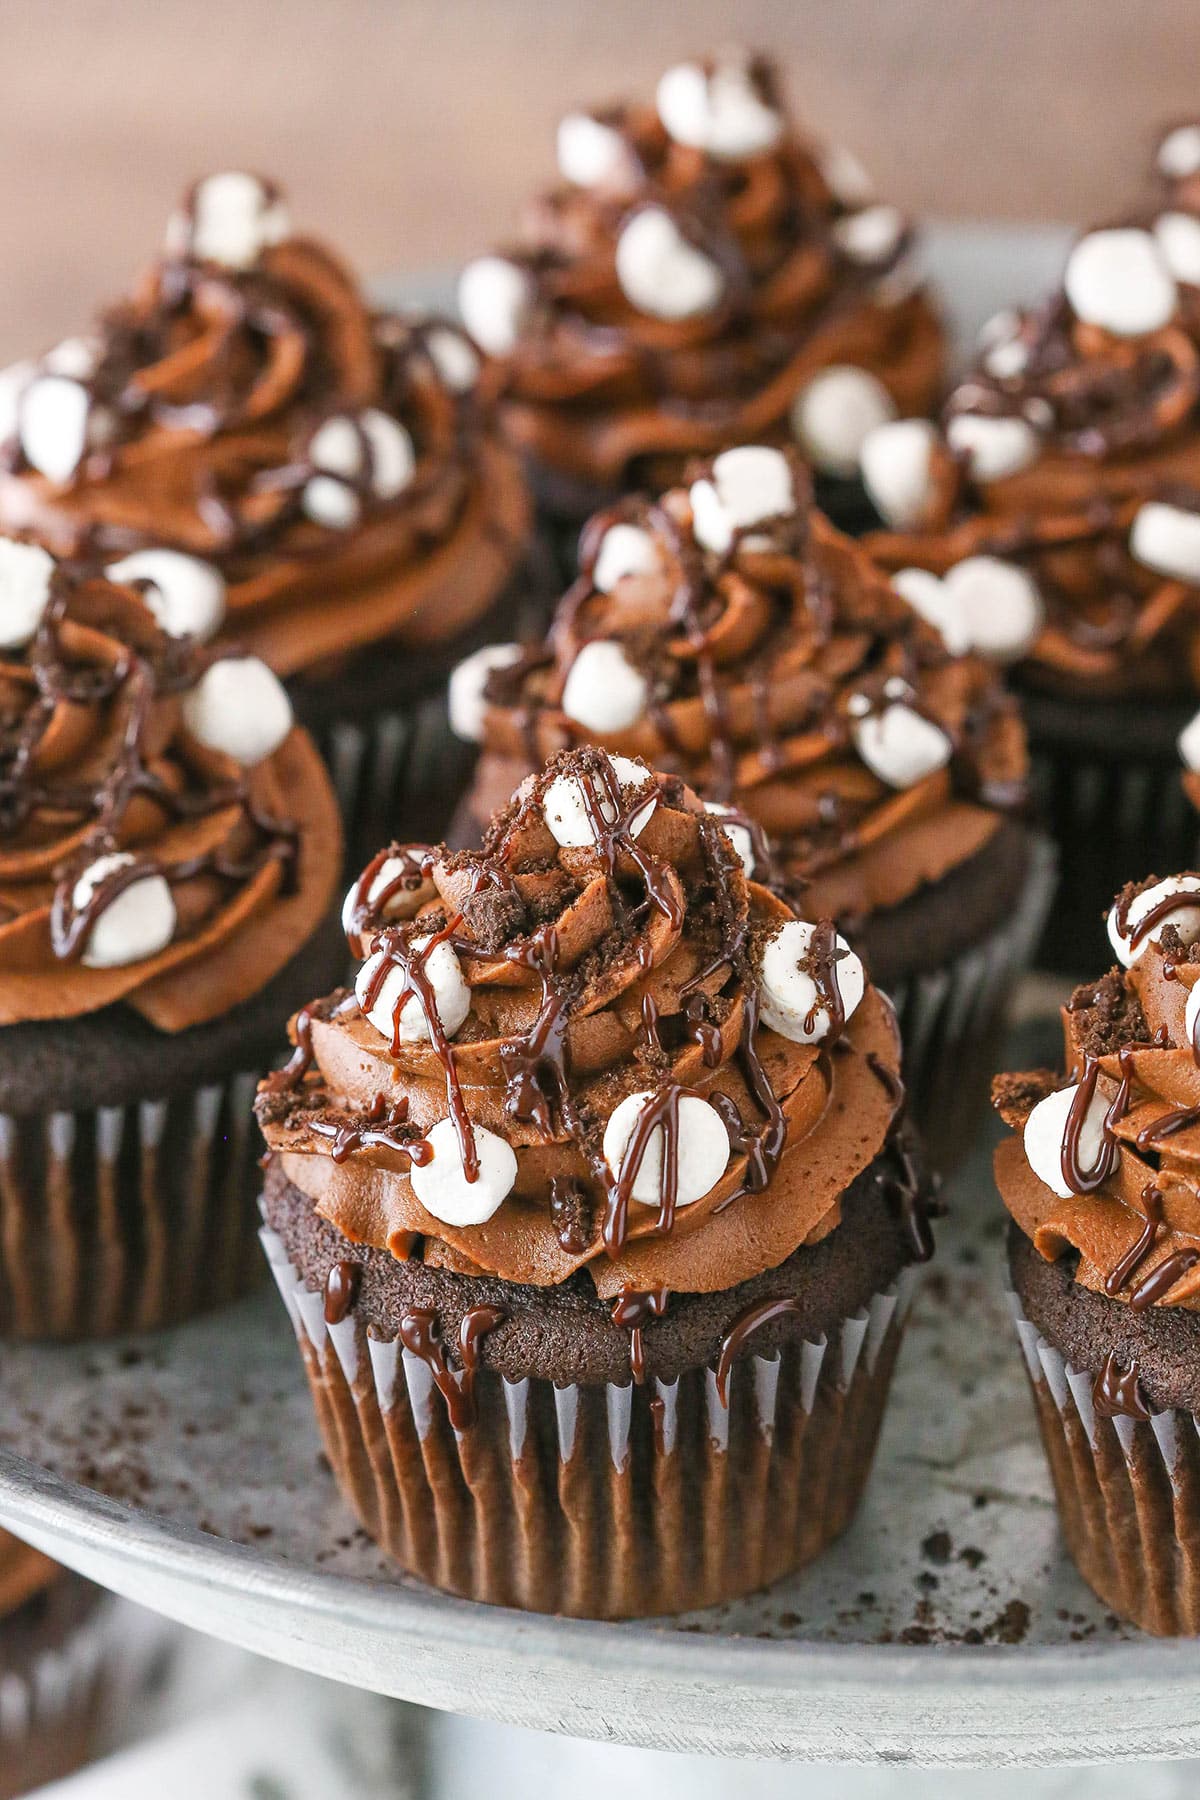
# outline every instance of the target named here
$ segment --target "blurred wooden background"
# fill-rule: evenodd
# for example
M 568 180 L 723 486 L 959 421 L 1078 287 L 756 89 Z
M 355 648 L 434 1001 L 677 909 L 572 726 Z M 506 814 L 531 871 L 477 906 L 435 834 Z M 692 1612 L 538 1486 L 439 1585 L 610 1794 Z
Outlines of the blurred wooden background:
M 553 124 L 566 104 L 650 87 L 663 65 L 731 37 L 774 51 L 787 66 L 794 105 L 820 132 L 840 137 L 864 157 L 886 192 L 911 208 L 944 216 L 1070 219 L 1102 214 L 1137 188 L 1156 124 L 1200 111 L 1200 8 L 1195 0 L 466 0 L 0 0 L 0 251 L 0 358 L 45 345 L 84 320 L 94 301 L 115 294 L 155 245 L 175 193 L 198 171 L 241 163 L 276 175 L 290 188 L 296 220 L 325 232 L 365 269 L 452 262 L 503 234 L 522 194 L 550 172 Z

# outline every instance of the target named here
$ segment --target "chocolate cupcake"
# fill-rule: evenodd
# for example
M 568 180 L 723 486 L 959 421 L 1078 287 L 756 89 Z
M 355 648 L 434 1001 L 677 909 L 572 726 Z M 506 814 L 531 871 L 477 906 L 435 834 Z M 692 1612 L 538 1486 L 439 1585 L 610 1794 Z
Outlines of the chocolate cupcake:
M 501 418 L 508 437 L 525 455 L 544 511 L 574 523 L 631 489 L 657 491 L 679 479 L 685 460 L 753 437 L 800 444 L 820 475 L 825 503 L 852 516 L 863 511 L 856 456 L 864 434 L 881 420 L 932 408 L 940 390 L 944 349 L 941 324 L 915 268 L 912 229 L 896 208 L 876 200 L 869 178 L 848 151 L 810 143 L 790 122 L 774 69 L 764 60 L 728 51 L 718 58 L 673 67 L 659 81 L 654 106 L 625 103 L 567 115 L 558 130 L 559 184 L 531 205 L 518 246 L 467 265 L 458 296 L 467 327 L 507 371 Z
M 582 740 L 681 774 L 723 818 L 752 878 L 794 893 L 806 916 L 832 916 L 898 1006 L 912 1102 L 937 1160 L 952 1160 L 985 1107 L 1006 997 L 1037 936 L 1048 895 L 1047 855 L 1021 818 L 1027 755 L 1020 717 L 987 661 L 952 651 L 939 631 L 906 603 L 860 549 L 811 508 L 807 475 L 793 452 L 749 445 L 723 453 L 657 502 L 629 501 L 591 521 L 583 536 L 579 577 L 562 601 L 543 652 L 518 655 L 482 676 L 478 662 L 459 672 L 456 718 L 483 738 L 484 751 L 470 798 L 472 825 L 455 826 L 457 842 L 549 755 Z
M 364 959 L 353 991 L 310 1006 L 293 1021 L 296 1056 L 261 1088 L 257 1111 L 271 1150 L 265 1191 L 266 1248 L 296 1325 L 330 1460 L 364 1527 L 412 1573 L 478 1601 L 609 1618 L 695 1608 L 762 1586 L 813 1557 L 850 1520 L 866 1477 L 906 1309 L 909 1265 L 930 1253 L 925 1181 L 903 1122 L 896 1018 L 829 920 L 801 921 L 771 891 L 748 880 L 726 831 L 680 781 L 587 748 L 563 754 L 524 786 L 475 852 L 392 847 L 370 864 L 346 902 L 352 944 Z
M 74 1773 L 89 1759 L 104 1715 L 116 1649 L 108 1599 L 99 1588 L 62 1569 L 6 1532 L 0 1532 L 0 1789 L 0 1800 L 13 1800 Z
M 1077 988 L 1063 1014 L 1066 1079 L 1046 1071 L 997 1078 L 995 1104 L 1015 1133 L 996 1152 L 996 1178 L 1010 1216 L 1009 1255 L 1017 1320 L 1068 1545 L 1084 1577 L 1113 1611 L 1158 1635 L 1200 1634 L 1200 1576 L 1195 1557 L 1200 1521 L 1200 877 L 1190 873 L 1126 886 L 1109 914 L 1109 934 L 1120 963 L 1102 978 Z
M 62 554 L 98 560 L 120 580 L 139 581 L 166 628 L 235 643 L 265 660 L 288 683 L 299 717 L 312 729 L 335 774 L 350 836 L 373 848 L 399 811 L 416 831 L 440 831 L 456 779 L 455 746 L 444 726 L 444 683 L 451 661 L 498 631 L 513 636 L 519 601 L 527 595 L 528 500 L 517 461 L 496 435 L 479 355 L 457 327 L 438 319 L 376 312 L 338 261 L 317 242 L 294 235 L 278 190 L 250 175 L 229 172 L 198 182 L 170 222 L 164 255 L 89 334 L 0 375 L 0 527 Z
M 62 1339 L 158 1326 L 243 1291 L 253 1277 L 254 1141 L 245 1119 L 257 1080 L 280 1046 L 279 1017 L 340 968 L 344 954 L 328 920 L 342 856 L 336 801 L 315 745 L 294 723 L 285 689 L 262 661 L 166 634 L 136 589 L 51 559 L 40 547 L 0 540 L 0 1279 L 0 1335 Z
M 1071 875 L 1049 919 L 1042 955 L 1055 966 L 1080 971 L 1104 907 L 1130 867 L 1178 866 L 1193 856 L 1194 824 L 1180 797 L 1174 741 L 1200 696 L 1200 174 L 1183 160 L 1187 143 L 1200 143 L 1200 127 L 1165 137 L 1158 151 L 1159 195 L 1133 222 L 1089 232 L 1073 247 L 1061 289 L 1027 314 L 1001 313 L 986 329 L 977 363 L 949 397 L 938 429 L 919 419 L 885 425 L 865 440 L 861 468 L 886 526 L 866 541 L 913 602 L 964 643 L 1008 666 L 1026 704 L 1038 795 Z

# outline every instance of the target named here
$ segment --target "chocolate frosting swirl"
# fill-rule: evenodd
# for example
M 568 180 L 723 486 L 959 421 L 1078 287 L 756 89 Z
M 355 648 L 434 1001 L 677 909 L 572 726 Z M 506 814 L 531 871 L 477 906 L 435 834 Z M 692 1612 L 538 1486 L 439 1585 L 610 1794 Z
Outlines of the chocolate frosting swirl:
M 845 229 L 860 213 L 832 187 L 820 152 L 788 121 L 775 69 L 760 57 L 746 64 L 747 79 L 780 122 L 776 141 L 742 156 L 717 155 L 671 137 L 655 109 L 632 102 L 597 109 L 591 118 L 622 143 L 622 180 L 585 186 L 564 182 L 538 197 L 527 210 L 519 243 L 501 253 L 526 276 L 531 297 L 506 364 L 507 384 L 501 411 L 507 436 L 538 463 L 603 488 L 664 485 L 677 477 L 682 458 L 750 438 L 789 439 L 792 404 L 816 374 L 834 364 L 871 372 L 900 412 L 927 411 L 940 391 L 944 341 L 937 314 L 911 270 L 912 229 L 890 207 L 870 210 L 894 222 L 878 250 L 855 256 Z M 666 215 L 683 244 L 715 265 L 720 293 L 710 306 L 682 318 L 657 316 L 631 302 L 620 279 L 618 245 L 624 228 L 647 208 Z
M 450 1043 L 388 1041 L 351 994 L 315 1005 L 292 1022 L 297 1051 L 288 1070 L 262 1084 L 257 1113 L 285 1173 L 348 1238 L 463 1272 L 491 1272 L 510 1282 L 556 1285 L 587 1269 L 601 1297 L 727 1288 L 775 1265 L 837 1225 L 842 1192 L 888 1143 L 900 1100 L 898 1039 L 890 1004 L 870 986 L 854 1010 L 841 994 L 832 928 L 814 934 L 808 967 L 831 1026 L 819 1042 L 793 1042 L 762 1023 L 760 959 L 792 914 L 770 891 L 747 880 L 724 832 L 680 781 L 651 774 L 618 801 L 609 759 L 586 749 L 558 759 L 525 786 L 476 852 L 411 849 L 385 893 L 375 891 L 383 855 L 359 883 L 351 943 L 413 970 L 416 941 L 433 934 L 454 945 L 470 995 L 469 1011 Z M 616 1176 L 605 1162 L 605 1129 L 618 1105 L 633 1094 L 651 1096 L 645 1120 L 670 1134 L 686 1096 L 708 1101 L 728 1133 L 728 1161 L 691 1205 L 671 1185 L 669 1148 L 657 1206 L 631 1197 L 628 1153 Z M 455 1225 L 426 1211 L 414 1190 L 436 1131 L 455 1120 L 466 1166 L 472 1135 L 497 1134 L 516 1156 L 510 1188 L 486 1222 Z M 561 848 L 542 810 L 556 780 L 582 781 L 595 820 L 611 792 L 611 822 L 587 848 Z M 389 924 L 391 899 L 406 890 L 408 921 Z
M 204 259 L 186 208 L 169 237 L 169 249 L 125 298 L 102 315 L 87 345 L 64 346 L 25 372 L 0 470 L 0 529 L 38 540 L 57 553 L 106 561 L 144 548 L 168 548 L 202 560 L 225 584 L 226 632 L 285 676 L 312 671 L 378 641 L 421 647 L 451 639 L 483 614 L 519 563 L 528 529 L 528 504 L 519 470 L 494 431 L 490 392 L 478 355 L 458 328 L 438 319 L 375 313 L 343 266 L 317 242 L 290 234 L 260 244 L 246 267 Z M 87 401 L 82 455 L 62 480 L 35 469 L 23 449 L 40 379 L 58 368 L 65 349 Z M 339 443 L 320 435 L 334 421 Z
M 789 460 L 795 505 L 787 515 L 738 534 L 724 554 L 706 551 L 697 538 L 691 488 L 672 490 L 655 503 L 632 500 L 593 519 L 583 534 L 579 577 L 560 603 L 545 649 L 489 677 L 476 811 L 485 812 L 546 756 L 584 739 L 679 774 L 752 834 L 755 877 L 798 884 L 806 916 L 830 915 L 847 925 L 890 908 L 979 853 L 1025 794 L 1026 753 L 1022 722 L 994 672 L 977 656 L 952 657 L 937 631 L 914 613 L 861 551 L 810 505 L 808 478 L 794 457 Z M 564 711 L 564 689 L 582 649 L 599 641 L 617 644 L 648 684 L 641 716 L 621 731 L 590 731 Z M 864 754 L 862 727 L 897 707 L 942 735 L 943 761 L 911 780 Z M 608 531 L 617 524 L 637 526 L 652 543 L 657 568 L 623 577 L 606 593 L 595 582 Z M 713 465 L 698 465 L 691 473 L 705 482 Z
M 305 732 L 293 727 L 276 749 L 249 769 L 196 736 L 185 718 L 187 701 L 218 654 L 162 632 L 135 589 L 109 583 L 82 568 L 57 567 L 42 623 L 26 649 L 0 651 L 0 1025 L 82 1016 L 121 1000 L 162 1031 L 175 1032 L 211 1019 L 252 996 L 301 948 L 327 914 L 337 873 L 340 830 L 336 802 L 319 756 Z M 111 966 L 96 966 L 86 955 L 91 934 L 134 881 L 164 880 L 175 912 L 166 945 Z M 112 856 L 121 859 L 82 901 L 77 879 Z

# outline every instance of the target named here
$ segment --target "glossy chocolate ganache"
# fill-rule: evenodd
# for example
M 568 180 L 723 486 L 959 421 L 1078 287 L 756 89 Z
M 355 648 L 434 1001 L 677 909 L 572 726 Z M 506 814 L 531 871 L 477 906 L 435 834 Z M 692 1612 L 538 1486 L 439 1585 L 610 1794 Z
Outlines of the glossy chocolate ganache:
M 196 183 L 170 223 L 163 257 L 87 334 L 0 374 L 0 528 L 105 565 L 117 579 L 153 583 L 148 596 L 171 630 L 235 639 L 285 676 L 312 671 L 376 642 L 423 648 L 450 639 L 483 615 L 521 559 L 527 528 L 527 502 L 514 458 L 496 439 L 482 360 L 461 330 L 440 319 L 375 312 L 339 262 L 317 242 L 293 234 L 282 199 L 269 183 L 231 172 Z
M 1142 1417 L 1159 1407 L 1182 1403 L 1200 1411 L 1196 1358 L 1200 1307 L 1200 875 L 1189 873 L 1127 886 L 1109 914 L 1109 934 L 1120 963 L 1100 980 L 1077 988 L 1063 1013 L 1065 1079 L 1048 1071 L 997 1077 L 994 1103 L 1015 1133 L 996 1150 L 996 1176 L 1003 1200 L 1024 1239 L 1049 1263 L 1061 1263 L 1074 1287 L 1117 1303 L 1099 1311 L 1081 1302 L 1063 1313 L 1065 1329 L 1084 1339 L 1068 1346 L 1079 1366 L 1093 1368 L 1099 1409 Z
M 347 897 L 344 921 L 361 966 L 353 991 L 318 1002 L 292 1020 L 293 1060 L 261 1085 L 257 1114 L 281 1174 L 346 1238 L 434 1268 L 548 1289 L 586 1279 L 631 1334 L 633 1373 L 639 1375 L 640 1329 L 671 1306 L 671 1296 L 732 1289 L 834 1231 L 848 1186 L 873 1170 L 902 1214 L 912 1257 L 929 1254 L 924 1185 L 905 1147 L 895 1016 L 829 920 L 800 921 L 772 892 L 748 879 L 724 829 L 680 781 L 590 748 L 562 755 L 525 783 L 476 852 L 394 845 L 371 863 Z M 335 1316 L 354 1303 L 354 1269 L 331 1271 Z
M 940 323 L 915 271 L 911 227 L 896 208 L 876 200 L 868 177 L 847 151 L 810 144 L 789 120 L 776 73 L 766 61 L 729 51 L 716 59 L 679 65 L 662 76 L 654 105 L 625 103 L 569 114 L 558 127 L 559 183 L 529 207 L 518 245 L 468 265 L 460 282 L 460 307 L 470 330 L 508 371 L 502 416 L 507 435 L 538 464 L 604 490 L 674 480 L 682 458 L 755 435 L 798 440 L 822 473 L 852 476 L 863 433 L 879 420 L 932 407 L 940 388 L 943 344 Z
M 1085 234 L 1070 253 L 1061 288 L 1028 312 L 1001 312 L 985 328 L 976 363 L 949 397 L 937 428 L 917 418 L 884 425 L 865 438 L 862 454 L 863 477 L 885 523 L 867 544 L 888 570 L 933 571 L 941 585 L 910 572 L 912 601 L 951 621 L 965 642 L 1019 667 L 1028 684 L 1052 691 L 1106 696 L 1187 694 L 1200 690 L 1200 172 L 1189 160 L 1200 146 L 1200 125 L 1168 133 L 1156 153 L 1156 202 L 1131 221 Z
M 80 565 L 57 564 L 41 547 L 0 539 L 0 1026 L 77 1018 L 121 1001 L 162 1031 L 177 1032 L 219 1016 L 258 992 L 305 945 L 328 913 L 341 839 L 336 804 L 315 747 L 293 723 L 290 703 L 279 681 L 260 660 L 166 634 L 145 602 L 139 583 L 116 584 Z
M 630 500 L 594 518 L 582 534 L 579 577 L 562 602 L 541 652 L 497 651 L 461 669 L 453 716 L 484 743 L 473 802 L 477 818 L 494 807 L 524 773 L 561 748 L 586 740 L 683 775 L 722 819 L 754 880 L 797 883 L 806 916 L 834 916 L 852 931 L 972 862 L 994 843 L 1023 798 L 1027 759 L 1021 721 L 988 663 L 973 654 L 953 654 L 940 632 L 910 607 L 857 547 L 811 507 L 808 476 L 794 454 L 746 445 L 693 468 L 690 483 L 653 501 Z

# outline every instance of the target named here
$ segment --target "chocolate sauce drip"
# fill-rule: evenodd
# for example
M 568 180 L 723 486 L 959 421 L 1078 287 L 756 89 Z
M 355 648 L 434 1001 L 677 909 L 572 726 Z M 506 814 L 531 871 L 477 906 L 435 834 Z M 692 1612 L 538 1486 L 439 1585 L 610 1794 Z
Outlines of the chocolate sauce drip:
M 436 1310 L 428 1308 L 412 1308 L 403 1314 L 399 1323 L 399 1336 L 404 1349 L 424 1363 L 445 1402 L 450 1425 L 458 1433 L 472 1426 L 476 1416 L 475 1382 L 480 1363 L 483 1338 L 507 1318 L 507 1312 L 497 1307 L 481 1305 L 469 1309 L 462 1318 L 458 1339 L 461 1371 L 456 1374 L 450 1367 Z
M 798 1315 L 801 1303 L 793 1297 L 766 1298 L 751 1305 L 735 1319 L 722 1340 L 716 1372 L 716 1388 L 722 1404 L 728 1408 L 730 1382 L 734 1363 L 750 1338 L 767 1324 L 777 1319 Z
M 327 1324 L 336 1325 L 344 1321 L 356 1304 L 361 1284 L 362 1271 L 359 1263 L 343 1260 L 332 1264 L 327 1276 L 324 1295 L 324 1319 Z
M 1129 1303 L 1135 1311 L 1145 1310 L 1162 1299 L 1179 1280 L 1200 1262 L 1200 1250 L 1183 1247 L 1169 1254 L 1148 1274 L 1134 1290 Z
M 365 954 L 363 941 L 365 934 L 386 924 L 389 906 L 400 896 L 419 892 L 427 879 L 434 854 L 431 848 L 421 845 L 400 845 L 394 843 L 374 856 L 361 873 L 354 887 L 346 933 L 348 946 L 352 955 L 361 959 Z M 400 866 L 377 893 L 371 892 L 383 866 L 394 859 Z
M 1163 1191 L 1153 1182 L 1149 1182 L 1142 1188 L 1141 1199 L 1145 1212 L 1145 1222 L 1136 1241 L 1117 1262 L 1104 1280 L 1104 1291 L 1110 1297 L 1114 1297 L 1131 1281 L 1137 1270 L 1156 1244 L 1163 1220 Z
M 538 972 L 542 983 L 542 1002 L 536 1022 L 523 1038 L 500 1046 L 500 1063 L 506 1086 L 505 1112 L 517 1122 L 530 1124 L 546 1138 L 553 1136 L 556 1114 L 561 1115 L 564 1102 L 569 1102 L 567 1030 L 569 1026 L 565 999 L 555 983 L 559 951 L 558 935 L 553 926 L 547 926 L 522 947 L 508 947 L 506 957 Z
M 1142 1392 L 1136 1364 L 1123 1364 L 1115 1352 L 1110 1352 L 1093 1385 L 1093 1404 L 1096 1414 L 1102 1417 L 1128 1416 L 1136 1420 L 1147 1421 L 1152 1415 Z
M 643 1385 L 645 1378 L 645 1367 L 643 1329 L 650 1320 L 661 1318 L 666 1312 L 670 1292 L 663 1286 L 648 1291 L 624 1290 L 613 1303 L 611 1311 L 613 1323 L 630 1332 L 630 1354 L 633 1379 L 636 1385 Z
M 408 1120 L 409 1102 L 405 1095 L 390 1103 L 385 1095 L 379 1093 L 362 1117 L 344 1120 L 335 1125 L 318 1119 L 309 1120 L 308 1127 L 313 1133 L 331 1140 L 331 1159 L 337 1164 L 343 1163 L 355 1152 L 365 1148 L 381 1147 L 403 1154 L 415 1166 L 426 1166 L 432 1158 L 432 1148 L 423 1138 L 413 1136 Z
M 1099 1072 L 1099 1061 L 1089 1054 L 1085 1059 L 1084 1072 L 1071 1102 L 1062 1141 L 1061 1166 L 1064 1180 L 1074 1194 L 1095 1193 L 1111 1176 L 1119 1162 L 1119 1147 L 1112 1128 L 1123 1116 L 1128 1107 L 1130 1076 L 1124 1072 L 1118 1094 L 1107 1110 L 1101 1126 L 1101 1143 L 1094 1165 L 1085 1171 L 1079 1160 L 1080 1139 L 1095 1095 Z

